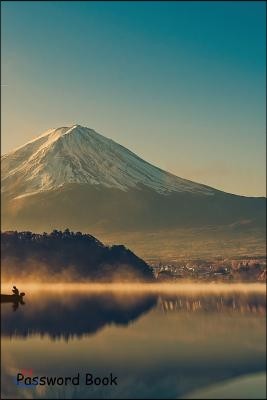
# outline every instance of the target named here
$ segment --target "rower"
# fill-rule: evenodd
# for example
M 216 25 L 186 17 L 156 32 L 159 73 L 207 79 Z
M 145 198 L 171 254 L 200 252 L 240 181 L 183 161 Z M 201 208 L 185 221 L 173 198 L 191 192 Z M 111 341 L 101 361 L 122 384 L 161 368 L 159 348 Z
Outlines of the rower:
M 13 286 L 12 292 L 14 293 L 12 294 L 19 295 L 19 290 L 15 287 L 17 286 Z

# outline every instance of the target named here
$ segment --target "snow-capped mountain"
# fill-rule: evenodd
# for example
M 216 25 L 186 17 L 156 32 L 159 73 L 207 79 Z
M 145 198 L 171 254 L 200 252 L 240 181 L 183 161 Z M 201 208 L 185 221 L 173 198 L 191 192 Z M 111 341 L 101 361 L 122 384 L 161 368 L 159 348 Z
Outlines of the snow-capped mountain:
M 69 228 L 75 230 L 81 230 L 98 235 L 98 232 L 119 232 L 148 230 L 155 232 L 183 227 L 196 227 L 240 224 L 247 227 L 251 224 L 255 226 L 263 225 L 266 212 L 265 198 L 251 198 L 228 194 L 210 187 L 183 179 L 160 169 L 143 160 L 126 148 L 88 128 L 78 125 L 63 127 L 46 131 L 42 135 L 1 157 L 1 205 L 2 229 L 27 229 L 38 231 Z
M 2 193 L 11 193 L 15 197 L 33 194 L 44 191 L 57 189 L 67 184 L 83 184 L 98 185 L 108 188 L 116 188 L 124 191 L 143 185 L 162 194 L 167 194 L 171 192 L 188 192 L 209 195 L 214 195 L 214 189 L 175 176 L 156 167 L 143 160 L 126 148 L 88 128 L 77 125 L 69 127 L 63 127 L 49 130 L 40 136 L 2 157 Z

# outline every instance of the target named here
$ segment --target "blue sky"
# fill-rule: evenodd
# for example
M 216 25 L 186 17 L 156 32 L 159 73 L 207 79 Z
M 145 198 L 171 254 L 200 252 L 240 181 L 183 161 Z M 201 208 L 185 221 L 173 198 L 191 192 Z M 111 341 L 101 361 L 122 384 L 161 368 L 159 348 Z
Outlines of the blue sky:
M 90 127 L 122 144 L 150 162 L 179 176 L 207 184 L 226 191 L 246 195 L 265 195 L 266 67 L 266 4 L 262 2 L 120 2 L 36 2 L 2 2 L 2 84 L 7 85 L 2 87 L 2 154 L 24 143 L 48 128 L 69 125 L 77 123 Z

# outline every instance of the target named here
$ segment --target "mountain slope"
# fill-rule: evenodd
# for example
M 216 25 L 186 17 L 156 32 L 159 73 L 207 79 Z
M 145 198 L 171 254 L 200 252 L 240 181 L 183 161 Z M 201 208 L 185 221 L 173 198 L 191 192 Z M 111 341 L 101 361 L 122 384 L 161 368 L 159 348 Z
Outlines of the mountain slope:
M 76 125 L 49 130 L 37 138 L 2 157 L 2 174 L 1 178 L 2 202 L 1 212 L 3 229 L 44 231 L 69 228 L 73 230 L 83 230 L 97 235 L 107 232 L 157 232 L 176 228 L 215 227 L 236 224 L 246 231 L 250 229 L 264 231 L 266 210 L 265 199 L 233 195 L 177 177 L 146 162 L 130 151 L 90 129 Z

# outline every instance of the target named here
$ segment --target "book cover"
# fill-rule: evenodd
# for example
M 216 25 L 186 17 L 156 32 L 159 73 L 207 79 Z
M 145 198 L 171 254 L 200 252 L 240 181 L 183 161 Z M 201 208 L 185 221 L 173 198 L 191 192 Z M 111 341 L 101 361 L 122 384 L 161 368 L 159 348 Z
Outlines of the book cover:
M 40 1 L 24 2 L 2 1 L 1 6 L 1 357 L 1 399 L 249 399 L 266 398 L 266 21 L 266 1 L 217 2 L 213 1 Z

